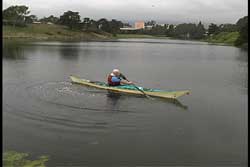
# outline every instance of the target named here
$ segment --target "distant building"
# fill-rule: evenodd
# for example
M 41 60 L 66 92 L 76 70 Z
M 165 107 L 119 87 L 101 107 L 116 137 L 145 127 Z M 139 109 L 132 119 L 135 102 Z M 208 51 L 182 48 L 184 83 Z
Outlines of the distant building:
M 41 22 L 35 21 L 33 22 L 31 23 L 33 24 L 41 24 Z
M 128 25 L 124 25 L 124 27 L 122 28 L 120 28 L 120 30 L 126 32 L 137 31 L 141 29 L 146 29 L 144 28 L 150 29 L 153 27 L 151 26 L 145 26 L 145 23 L 142 21 L 137 21 L 139 22 L 135 22 L 135 26 L 133 27 L 129 27 Z
M 48 25 L 52 25 L 54 23 L 50 22 L 47 22 Z
M 133 30 L 131 31 L 135 30 L 139 30 L 137 28 L 129 27 L 122 27 L 124 28 L 120 28 L 120 30 L 128 31 L 129 30 Z
M 142 21 L 137 21 L 139 22 L 135 22 L 135 28 L 138 29 L 144 29 L 145 27 L 145 23 Z
M 148 25 L 144 27 L 146 30 L 151 30 L 153 27 L 153 25 Z

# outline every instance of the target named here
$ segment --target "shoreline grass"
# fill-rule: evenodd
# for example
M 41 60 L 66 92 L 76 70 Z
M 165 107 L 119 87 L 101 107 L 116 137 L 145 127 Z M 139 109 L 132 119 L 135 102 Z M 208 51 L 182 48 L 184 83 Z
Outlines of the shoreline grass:
M 88 32 L 77 30 L 69 30 L 67 27 L 60 25 L 34 24 L 30 24 L 25 27 L 21 27 L 3 26 L 3 40 L 13 39 L 17 40 L 34 41 L 109 41 L 121 39 L 165 39 L 182 40 L 178 39 L 164 36 L 158 36 L 142 34 L 116 34 L 115 36 L 109 33 L 103 32 Z M 210 44 L 221 45 L 225 45 L 234 46 L 234 42 L 239 36 L 239 32 L 222 32 L 218 34 L 208 38 L 200 40 L 189 40 L 194 41 L 207 42 Z
M 234 46 L 235 41 L 236 41 L 239 36 L 239 32 L 222 32 L 218 34 L 207 38 L 207 39 L 202 40 L 200 41 L 207 42 L 213 44 L 222 44 L 227 45 Z
M 57 25 L 51 25 L 41 24 L 37 25 L 33 24 L 31 24 L 25 27 L 15 27 L 15 28 L 11 26 L 3 26 L 3 38 L 5 39 L 20 38 L 26 39 L 43 40 L 103 40 L 111 38 L 112 35 L 108 33 L 102 32 L 98 33 L 94 32 L 87 32 L 67 29 L 65 26 Z

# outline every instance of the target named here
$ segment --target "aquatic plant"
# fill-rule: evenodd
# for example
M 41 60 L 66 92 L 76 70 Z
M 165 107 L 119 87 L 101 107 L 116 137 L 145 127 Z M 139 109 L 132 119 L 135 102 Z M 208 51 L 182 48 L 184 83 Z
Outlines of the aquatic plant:
M 6 167 L 38 167 L 45 167 L 45 162 L 49 161 L 48 160 L 48 156 L 41 156 L 37 158 L 39 159 L 33 160 L 29 160 L 26 158 L 30 155 L 26 153 L 21 153 L 14 151 L 8 151 L 4 153 L 3 154 L 3 166 Z

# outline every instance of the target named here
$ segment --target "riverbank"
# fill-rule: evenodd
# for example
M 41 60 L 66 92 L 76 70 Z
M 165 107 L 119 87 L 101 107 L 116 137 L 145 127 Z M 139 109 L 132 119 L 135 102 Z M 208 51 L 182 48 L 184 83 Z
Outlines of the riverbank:
M 73 30 L 69 30 L 67 27 L 59 25 L 36 24 L 35 24 L 31 24 L 26 27 L 15 27 L 15 28 L 11 26 L 3 26 L 3 38 L 6 39 L 16 39 L 37 40 L 73 40 L 77 41 L 92 40 L 90 41 L 107 40 L 123 39 L 132 38 L 145 38 L 156 39 L 154 38 L 161 39 L 170 39 L 172 38 L 161 36 L 157 36 L 142 34 L 120 34 L 112 35 L 112 34 L 100 31 L 101 32 L 89 32 Z
M 207 38 L 203 40 L 200 41 L 202 41 L 214 44 L 221 44 L 234 46 L 235 42 L 239 36 L 239 32 L 222 32 L 218 34 Z
M 102 31 L 98 32 L 87 32 L 78 30 L 69 30 L 67 27 L 60 25 L 34 24 L 31 24 L 26 27 L 21 27 L 3 26 L 3 39 L 27 40 L 42 41 L 46 40 L 55 41 L 105 41 L 121 39 L 137 38 L 158 39 L 177 39 L 173 38 L 164 36 L 157 36 L 142 34 L 116 34 L 115 36 L 109 33 L 103 32 Z M 234 43 L 239 36 L 239 32 L 222 32 L 218 34 L 205 39 L 199 40 L 199 41 L 217 45 L 227 45 L 234 46 Z M 244 44 L 243 48 L 248 48 L 248 44 Z
M 204 39 L 199 40 L 189 39 L 187 40 L 192 41 L 197 41 L 206 42 L 210 44 L 220 45 L 224 45 L 235 46 L 235 42 L 239 36 L 239 32 L 222 32 L 218 34 Z M 119 39 L 136 38 L 141 38 L 158 39 L 170 39 L 179 40 L 183 40 L 185 39 L 180 39 L 171 37 L 161 36 L 157 36 L 141 34 L 117 34 L 115 38 Z M 248 44 L 244 44 L 244 45 L 240 47 L 244 47 L 244 48 L 248 46 Z
M 237 32 L 222 32 L 214 36 L 212 36 L 208 38 L 200 40 L 188 39 L 180 39 L 171 37 L 161 36 L 157 36 L 141 34 L 118 34 L 113 38 L 120 39 L 139 38 L 156 39 L 163 39 L 182 40 L 195 41 L 206 42 L 210 44 L 219 45 L 235 46 L 234 44 L 238 37 L 239 37 L 239 33 Z M 248 46 L 248 44 L 243 44 L 245 45 L 239 47 L 247 48 Z
M 31 24 L 26 27 L 15 27 L 15 28 L 11 26 L 3 26 L 3 38 L 6 39 L 13 39 L 13 38 L 17 39 L 21 39 L 42 40 L 102 40 L 109 39 L 113 36 L 111 34 L 104 32 L 100 32 L 98 33 L 94 32 L 74 31 L 68 29 L 64 26 L 59 25 L 35 24 Z

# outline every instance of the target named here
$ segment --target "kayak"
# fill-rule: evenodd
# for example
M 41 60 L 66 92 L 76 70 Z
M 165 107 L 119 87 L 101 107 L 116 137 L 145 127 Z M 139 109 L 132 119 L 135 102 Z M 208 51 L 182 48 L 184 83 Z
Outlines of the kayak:
M 111 86 L 110 86 L 104 82 L 95 81 L 91 81 L 86 79 L 79 78 L 75 76 L 70 76 L 71 81 L 74 83 L 80 84 L 106 90 L 110 91 L 126 93 L 131 94 L 142 95 L 144 94 L 135 87 L 136 86 L 130 85 Z M 190 94 L 191 93 L 187 90 L 181 91 L 167 91 L 158 89 L 154 89 L 138 87 L 146 94 L 150 96 L 157 97 L 165 98 L 176 99 L 181 96 Z

